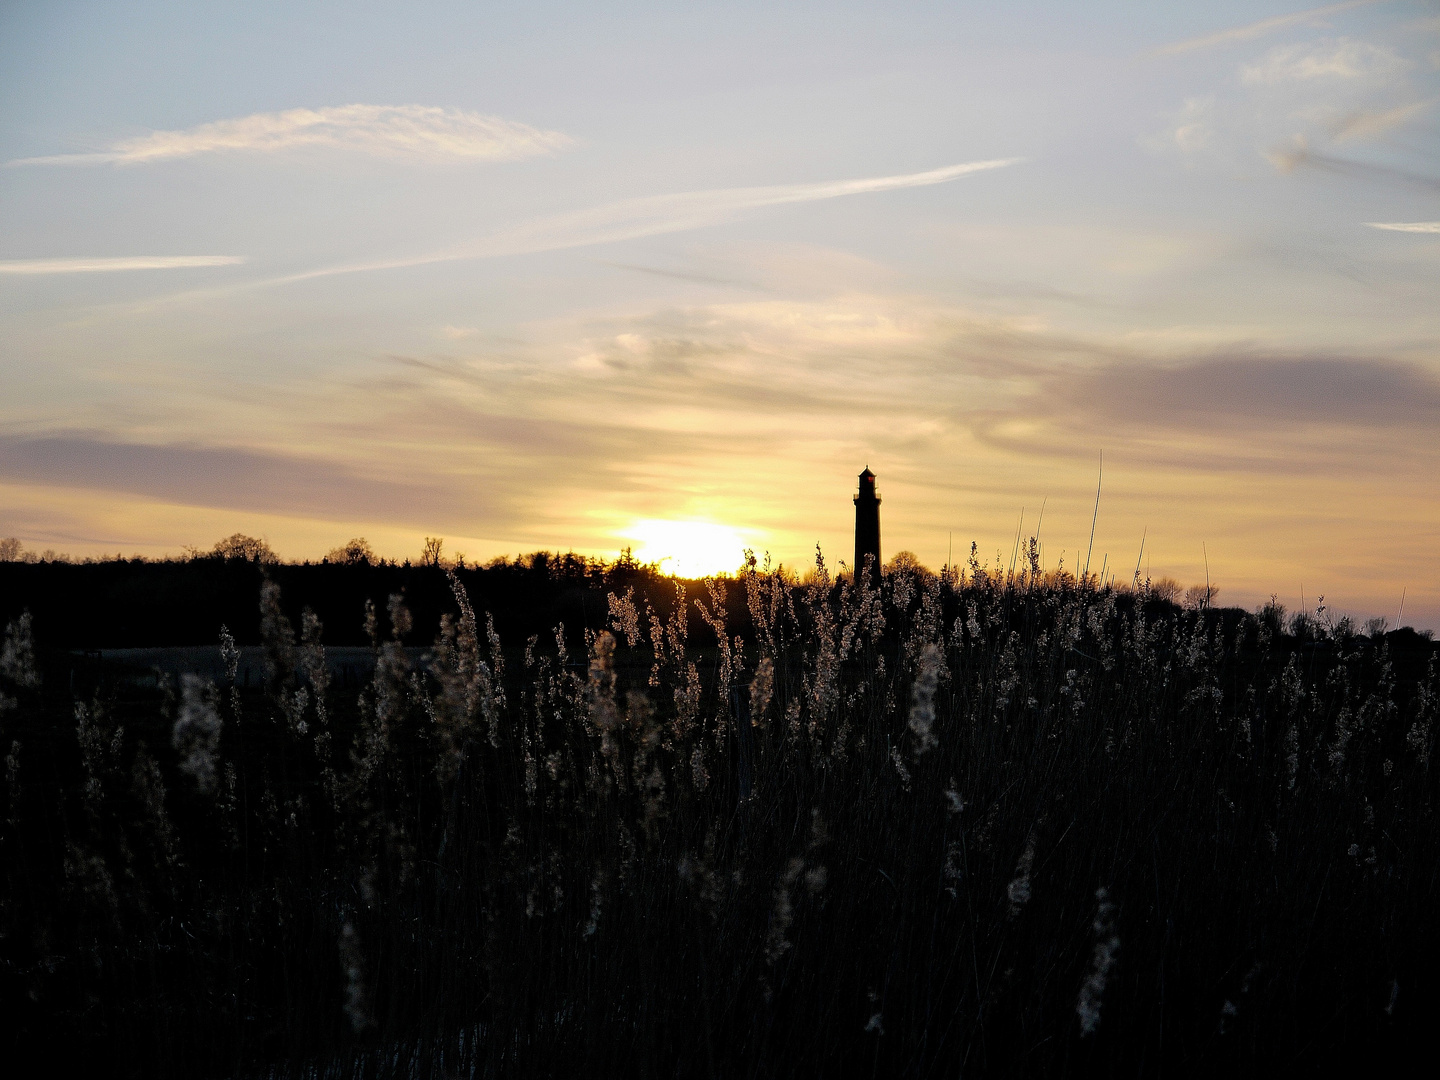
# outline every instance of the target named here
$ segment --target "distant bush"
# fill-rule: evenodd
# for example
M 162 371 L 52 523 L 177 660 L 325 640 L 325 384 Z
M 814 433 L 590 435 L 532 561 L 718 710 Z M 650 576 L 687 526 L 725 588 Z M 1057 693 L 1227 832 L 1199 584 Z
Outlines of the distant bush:
M 279 563 L 279 558 L 267 541 L 237 532 L 228 537 L 216 542 L 212 550 L 213 556 L 226 560 L 234 560 L 267 564 Z
M 0 539 L 0 563 L 13 562 L 19 563 L 62 562 L 68 563 L 72 561 L 70 555 L 58 553 L 51 549 L 47 549 L 41 552 L 26 549 L 20 540 L 13 537 Z
M 1176 603 L 1180 601 L 1184 588 L 1178 581 L 1169 577 L 1161 577 L 1150 584 L 1149 590 L 1154 597 L 1165 602 Z
M 1212 606 L 1220 591 L 1218 586 L 1197 584 L 1192 586 L 1185 591 L 1183 599 L 1183 606 L 1189 610 L 1200 610 Z M 1163 597 L 1168 600 L 1174 597 Z
M 371 546 L 364 537 L 352 539 L 342 546 L 332 550 L 325 557 L 328 563 L 343 565 L 370 565 L 380 562 Z

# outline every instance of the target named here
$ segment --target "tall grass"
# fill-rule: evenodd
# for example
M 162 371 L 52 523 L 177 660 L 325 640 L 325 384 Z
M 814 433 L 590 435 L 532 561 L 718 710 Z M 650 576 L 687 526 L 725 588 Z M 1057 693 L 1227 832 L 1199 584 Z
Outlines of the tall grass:
M 59 658 L 32 643 L 27 619 L 10 624 L 1 661 L 0 733 L 6 756 L 1 980 L 10 1050 L 84 1060 L 136 1075 L 405 1076 L 658 1075 L 978 1075 L 1315 1065 L 1407 1046 L 1426 1030 L 1435 1001 L 1437 823 L 1431 762 L 1440 692 L 1434 645 L 1412 634 L 1381 635 L 1168 599 L 1029 568 L 1002 574 L 978 563 L 941 575 L 899 563 L 880 582 L 834 578 L 820 558 L 805 583 L 751 560 L 739 577 L 689 586 L 646 576 L 613 590 L 590 623 L 506 643 L 471 602 L 464 575 L 448 570 L 452 602 L 420 663 L 403 647 L 418 631 L 400 594 L 364 608 L 373 668 L 358 691 L 331 679 L 318 618 L 289 609 L 273 580 L 259 594 L 264 689 L 237 684 L 234 642 L 222 631 L 227 678 L 103 679 L 76 697 Z

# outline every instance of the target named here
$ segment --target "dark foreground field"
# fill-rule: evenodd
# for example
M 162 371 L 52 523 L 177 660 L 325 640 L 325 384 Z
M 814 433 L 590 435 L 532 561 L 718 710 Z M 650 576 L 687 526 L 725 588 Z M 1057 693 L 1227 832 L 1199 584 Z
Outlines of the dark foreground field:
M 555 560 L 447 574 L 438 568 L 271 566 L 200 558 L 177 564 L 0 565 L 0 749 L 6 754 L 0 844 L 0 1005 L 6 1062 L 138 1076 L 915 1076 L 1311 1072 L 1352 1059 L 1371 1067 L 1430 1044 L 1436 1009 L 1440 834 L 1431 761 L 1440 696 L 1435 644 L 1410 630 L 1368 635 L 1279 611 L 1183 610 L 1152 595 L 969 567 L 950 577 L 898 566 L 874 592 L 820 574 L 803 586 L 757 566 L 734 581 L 678 583 L 637 568 Z

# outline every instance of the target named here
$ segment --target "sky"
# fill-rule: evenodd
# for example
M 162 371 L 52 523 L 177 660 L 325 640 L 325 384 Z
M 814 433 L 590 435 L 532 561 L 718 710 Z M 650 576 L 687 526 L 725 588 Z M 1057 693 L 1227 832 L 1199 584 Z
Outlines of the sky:
M 386 555 L 416 557 L 427 534 L 473 561 L 539 549 L 635 553 L 681 573 L 734 568 L 745 546 L 792 566 L 850 558 L 856 473 L 878 473 L 885 556 L 906 548 L 932 567 L 969 555 L 1008 563 L 1017 533 L 1039 533 L 1047 565 L 1218 583 L 1221 603 L 1330 608 L 1440 628 L 1440 2 L 1375 0 L 1307 8 L 1284 3 L 727 4 L 8 3 L 0 5 L 0 532 L 35 550 L 165 555 L 239 531 L 265 537 L 285 558 L 313 558 L 359 534 Z

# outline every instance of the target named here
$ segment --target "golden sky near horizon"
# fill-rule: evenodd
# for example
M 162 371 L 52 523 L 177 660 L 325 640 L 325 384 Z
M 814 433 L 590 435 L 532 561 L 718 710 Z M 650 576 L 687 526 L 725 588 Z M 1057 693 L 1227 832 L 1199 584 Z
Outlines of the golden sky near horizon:
M 1017 531 L 1040 531 L 1047 566 L 1084 564 L 1101 454 L 1105 467 L 1090 565 L 1129 580 L 1145 537 L 1143 571 L 1221 585 L 1221 601 L 1253 606 L 1269 596 L 1371 616 L 1440 628 L 1440 159 L 1440 17 L 1431 3 L 1397 1 L 1306 10 L 1235 3 L 1182 12 L 1039 4 L 986 12 L 819 7 L 478 12 L 445 5 L 331 26 L 320 11 L 198 16 L 177 5 L 12 10 L 0 16 L 0 463 L 0 531 L 38 550 L 166 554 L 238 531 L 265 536 L 285 558 L 315 557 L 359 534 L 387 555 L 415 557 L 426 534 L 477 560 L 545 548 L 613 555 L 624 546 L 684 574 L 735 567 L 745 546 L 792 565 L 849 558 L 855 476 L 867 463 L 880 477 L 883 551 L 1007 560 Z

